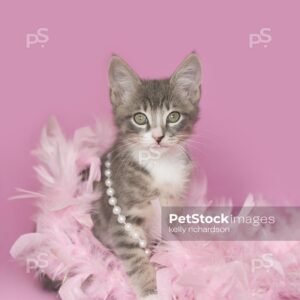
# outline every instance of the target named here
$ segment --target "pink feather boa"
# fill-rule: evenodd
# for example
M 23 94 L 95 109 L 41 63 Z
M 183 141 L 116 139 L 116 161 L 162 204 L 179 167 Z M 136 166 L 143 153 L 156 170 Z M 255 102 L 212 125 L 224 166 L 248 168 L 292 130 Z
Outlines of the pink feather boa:
M 63 282 L 59 292 L 60 298 L 64 300 L 88 300 L 111 299 L 134 300 L 136 297 L 119 260 L 94 237 L 91 232 L 92 222 L 89 212 L 93 201 L 101 196 L 92 189 L 94 180 L 100 180 L 100 155 L 108 148 L 111 129 L 99 126 L 94 130 L 87 128 L 82 128 L 76 131 L 72 140 L 66 140 L 56 121 L 52 118 L 47 126 L 43 129 L 39 149 L 35 152 L 41 163 L 35 168 L 43 188 L 40 193 L 27 193 L 26 197 L 38 198 L 38 213 L 35 220 L 37 225 L 36 232 L 23 235 L 16 241 L 11 250 L 12 257 L 24 263 L 29 271 L 33 269 L 39 274 L 44 273 L 54 280 L 59 280 Z M 177 241 L 166 243 L 158 248 L 150 260 L 157 265 L 157 282 L 160 299 L 199 300 L 292 300 L 300 299 L 300 242 L 181 242 Z M 252 271 L 253 261 L 270 254 L 273 268 Z M 199 202 L 209 205 L 205 197 L 205 182 L 193 189 Z M 88 181 L 82 182 L 79 173 L 87 167 L 91 167 Z M 248 201 L 252 201 L 250 196 Z

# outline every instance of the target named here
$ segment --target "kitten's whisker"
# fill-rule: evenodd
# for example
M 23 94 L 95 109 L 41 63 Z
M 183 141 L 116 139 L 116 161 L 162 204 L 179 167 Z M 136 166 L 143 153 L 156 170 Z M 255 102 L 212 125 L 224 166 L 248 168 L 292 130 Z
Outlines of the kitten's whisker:
M 133 144 L 131 143 L 127 142 L 129 143 L 125 143 L 115 146 L 114 151 L 113 149 L 110 153 L 120 152 L 118 154 L 113 157 L 112 161 L 114 161 L 118 156 L 122 154 L 122 151 L 131 145 Z
M 179 144 L 175 145 L 178 147 L 181 152 L 185 154 L 189 161 L 193 161 L 192 160 L 189 154 L 183 146 Z
M 127 152 L 124 151 L 123 153 L 120 153 L 120 155 L 123 154 L 124 156 L 120 159 L 120 163 L 117 169 L 116 170 L 116 174 L 118 174 L 119 170 L 123 167 L 125 166 L 126 162 L 128 162 L 130 157 L 130 153 L 129 151 Z

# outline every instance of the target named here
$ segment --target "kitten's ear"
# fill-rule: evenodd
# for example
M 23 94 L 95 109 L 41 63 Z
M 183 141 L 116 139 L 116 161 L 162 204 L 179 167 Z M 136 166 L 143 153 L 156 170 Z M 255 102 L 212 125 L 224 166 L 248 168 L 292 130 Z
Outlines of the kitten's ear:
M 110 93 L 111 101 L 113 105 L 117 105 L 128 102 L 133 94 L 134 94 L 138 86 L 141 82 L 138 76 L 128 65 L 124 60 L 117 56 L 112 56 L 109 68 L 109 79 Z
M 170 80 L 171 85 L 174 91 L 179 94 L 183 98 L 190 100 L 194 104 L 198 102 L 200 97 L 201 73 L 201 66 L 197 54 L 192 53 L 186 57 L 182 63 L 178 66 L 176 70 L 173 74 Z

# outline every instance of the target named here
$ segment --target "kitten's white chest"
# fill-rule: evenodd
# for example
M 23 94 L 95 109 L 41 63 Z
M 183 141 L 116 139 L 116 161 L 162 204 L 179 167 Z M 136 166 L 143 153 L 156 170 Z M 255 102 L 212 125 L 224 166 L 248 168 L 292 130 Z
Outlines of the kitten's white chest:
M 187 182 L 190 174 L 192 165 L 191 164 L 186 157 L 186 156 L 180 153 L 174 153 L 169 155 L 165 155 L 158 159 L 154 159 L 145 163 L 145 167 L 150 173 L 153 179 L 153 183 L 154 187 L 158 189 L 160 193 L 161 202 L 166 205 L 173 203 L 169 203 L 176 199 L 179 199 L 184 191 Z M 175 205 L 175 203 L 172 204 Z

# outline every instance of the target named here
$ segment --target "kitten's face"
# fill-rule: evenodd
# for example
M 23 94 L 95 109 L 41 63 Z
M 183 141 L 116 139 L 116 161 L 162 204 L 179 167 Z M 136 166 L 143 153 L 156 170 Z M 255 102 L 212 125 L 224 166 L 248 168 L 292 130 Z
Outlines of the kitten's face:
M 155 149 L 156 151 L 165 152 L 181 145 L 190 134 L 198 116 L 198 106 L 200 95 L 200 65 L 196 54 L 190 54 L 177 69 L 170 79 L 160 80 L 142 80 L 129 68 L 127 64 L 118 57 L 113 57 L 110 66 L 110 89 L 111 101 L 113 105 L 115 120 L 121 136 L 126 139 L 126 143 L 131 149 L 140 150 L 148 150 Z

